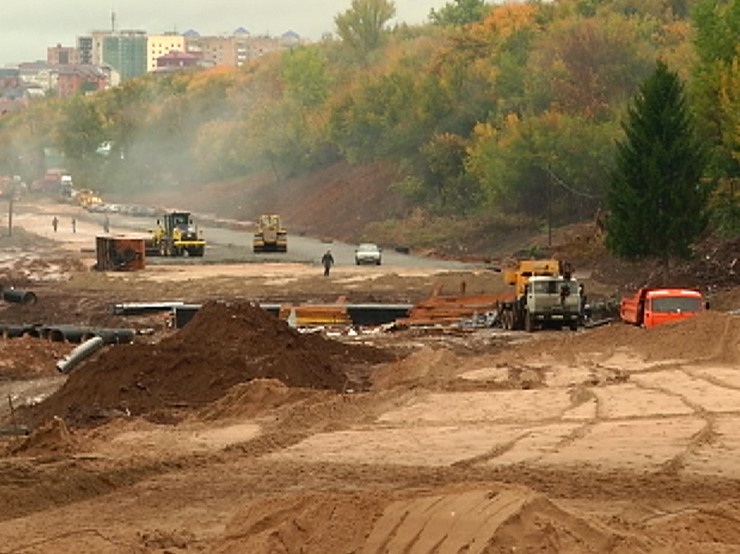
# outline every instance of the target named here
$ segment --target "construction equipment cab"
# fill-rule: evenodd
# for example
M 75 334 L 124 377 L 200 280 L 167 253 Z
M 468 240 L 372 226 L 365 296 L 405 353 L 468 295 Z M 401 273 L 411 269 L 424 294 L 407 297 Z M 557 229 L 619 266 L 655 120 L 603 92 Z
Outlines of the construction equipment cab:
M 539 327 L 549 326 L 558 329 L 566 326 L 573 330 L 578 329 L 582 318 L 582 304 L 581 300 L 582 288 L 572 274 L 572 267 L 567 262 L 552 260 L 524 260 L 519 262 L 516 268 L 502 271 L 505 283 L 515 286 L 514 294 L 511 298 L 498 302 L 499 318 L 503 328 L 513 330 L 524 329 L 530 332 Z
M 261 215 L 258 220 L 256 229 L 253 239 L 253 252 L 257 253 L 264 252 L 287 252 L 287 231 L 283 228 L 280 216 L 272 214 L 273 215 Z
M 650 288 L 642 288 L 632 295 L 620 299 L 620 319 L 624 322 L 648 328 L 667 322 L 681 320 L 695 315 L 705 310 L 707 306 L 700 292 L 692 289 Z
M 189 212 L 174 211 L 164 214 L 157 222 L 158 228 L 152 231 L 151 236 L 146 245 L 146 255 L 182 256 L 186 253 L 192 257 L 203 257 L 206 243 L 201 236 L 191 217 Z

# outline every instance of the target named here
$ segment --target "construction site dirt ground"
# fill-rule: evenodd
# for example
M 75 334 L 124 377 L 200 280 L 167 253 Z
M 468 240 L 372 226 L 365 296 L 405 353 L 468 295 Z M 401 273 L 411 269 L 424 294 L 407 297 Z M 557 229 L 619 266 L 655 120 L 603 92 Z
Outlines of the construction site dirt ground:
M 132 343 L 106 346 L 66 376 L 58 373 L 54 364 L 76 346 L 28 337 L 0 340 L 0 418 L 6 430 L 29 426 L 30 436 L 0 436 L 0 553 L 302 553 L 306 554 L 505 553 L 740 553 L 740 317 L 718 310 L 649 331 L 617 323 L 580 331 L 506 332 L 499 329 L 411 328 L 388 332 L 299 333 L 253 305 L 256 300 L 316 301 L 334 297 L 391 302 L 419 301 L 441 284 L 449 293 L 492 294 L 504 290 L 499 277 L 485 271 L 453 272 L 341 267 L 324 279 L 315 266 L 273 265 L 152 266 L 141 272 L 115 274 L 90 271 L 91 259 L 80 252 L 97 230 L 83 225 L 53 234 L 46 218 L 26 218 L 12 236 L 0 237 L 1 284 L 35 291 L 37 304 L 0 303 L 0 323 L 68 323 L 147 330 Z M 202 302 L 203 307 L 183 330 L 172 330 L 160 313 L 121 318 L 108 310 L 114 302 Z M 729 290 L 714 304 L 729 307 L 737 292 Z M 601 285 L 591 277 L 587 287 L 597 291 Z

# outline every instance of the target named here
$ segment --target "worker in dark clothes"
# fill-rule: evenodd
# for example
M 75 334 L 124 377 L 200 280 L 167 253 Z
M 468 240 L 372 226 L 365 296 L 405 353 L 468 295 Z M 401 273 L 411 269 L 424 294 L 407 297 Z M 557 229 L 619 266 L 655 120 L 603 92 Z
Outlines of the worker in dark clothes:
M 324 268 L 324 276 L 329 276 L 330 270 L 334 263 L 334 259 L 332 255 L 330 250 L 326 250 L 328 251 L 322 256 L 321 262 Z
M 58 218 L 55 216 L 52 221 L 52 225 L 54 232 L 57 232 L 58 224 Z

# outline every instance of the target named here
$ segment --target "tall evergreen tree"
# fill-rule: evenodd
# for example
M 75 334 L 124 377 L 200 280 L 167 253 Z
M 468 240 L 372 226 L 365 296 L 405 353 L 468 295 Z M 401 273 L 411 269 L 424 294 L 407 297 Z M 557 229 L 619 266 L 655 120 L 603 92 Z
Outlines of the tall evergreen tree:
M 690 246 L 706 228 L 708 223 L 707 204 L 711 188 L 701 182 L 707 159 L 707 151 L 696 137 L 686 102 L 683 86 L 677 74 L 669 69 L 664 62 L 659 61 L 653 74 L 644 81 L 628 112 L 627 119 L 622 123 L 626 138 L 617 145 L 616 161 L 607 192 L 607 203 L 610 214 L 606 228 L 606 243 L 609 250 L 617 256 L 634 259 L 643 258 L 660 258 L 666 261 L 672 257 L 687 257 L 690 253 Z

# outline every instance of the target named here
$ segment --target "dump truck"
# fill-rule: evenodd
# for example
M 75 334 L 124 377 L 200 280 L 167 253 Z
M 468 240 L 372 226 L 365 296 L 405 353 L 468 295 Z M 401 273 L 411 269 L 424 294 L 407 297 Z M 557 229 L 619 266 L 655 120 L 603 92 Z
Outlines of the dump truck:
M 582 287 L 573 276 L 572 267 L 567 262 L 552 259 L 548 260 L 521 260 L 514 269 L 502 270 L 504 282 L 515 287 L 513 296 L 499 301 L 497 305 L 498 316 L 503 328 L 509 330 L 524 330 L 531 332 L 538 328 L 549 327 L 560 329 L 564 326 L 576 331 L 582 320 Z
M 623 322 L 648 328 L 668 322 L 681 320 L 694 316 L 708 308 L 700 291 L 693 289 L 669 288 L 642 288 L 633 294 L 622 297 L 620 301 L 620 318 Z
M 266 214 L 260 216 L 257 222 L 257 228 L 253 237 L 253 252 L 257 253 L 266 252 L 287 252 L 287 232 L 283 227 L 280 215 L 270 214 Z
M 178 257 L 186 254 L 191 257 L 202 257 L 205 251 L 206 241 L 202 238 L 201 233 L 194 224 L 190 212 L 174 211 L 164 214 L 157 222 L 157 228 L 149 231 L 151 235 L 145 244 L 146 256 L 161 256 Z

